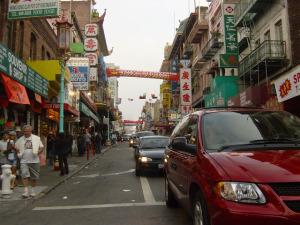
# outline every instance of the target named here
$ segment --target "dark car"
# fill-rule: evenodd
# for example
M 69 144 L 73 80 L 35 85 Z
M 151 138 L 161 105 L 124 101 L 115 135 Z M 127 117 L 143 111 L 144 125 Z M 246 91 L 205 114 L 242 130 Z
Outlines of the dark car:
M 141 131 L 136 133 L 135 132 L 135 137 L 133 138 L 132 147 L 136 148 L 137 146 L 138 139 L 141 137 L 150 136 L 156 135 L 151 131 Z
M 179 203 L 190 212 L 193 218 L 193 224 L 214 225 L 263 225 L 267 224 L 278 225 L 300 225 L 300 119 L 292 114 L 282 111 L 270 111 L 259 109 L 228 109 L 203 109 L 184 118 L 175 128 L 171 136 L 170 143 L 166 149 L 165 168 L 165 187 L 166 205 L 170 207 L 175 206 Z
M 135 134 L 131 134 L 128 141 L 129 145 L 129 147 L 133 147 L 134 140 L 136 137 L 136 135 Z
M 137 148 L 136 168 L 135 172 L 138 177 L 142 172 L 147 171 L 151 171 L 153 172 L 158 171 L 162 171 L 164 167 L 164 155 L 165 149 L 167 145 L 169 142 L 169 138 L 164 136 L 145 136 L 147 137 L 143 137 L 139 138 L 139 143 Z

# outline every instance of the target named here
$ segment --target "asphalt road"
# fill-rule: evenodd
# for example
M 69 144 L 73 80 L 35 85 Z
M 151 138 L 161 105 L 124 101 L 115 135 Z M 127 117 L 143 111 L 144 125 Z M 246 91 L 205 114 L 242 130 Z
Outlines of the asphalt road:
M 133 149 L 129 148 L 127 144 L 121 144 L 114 147 L 73 177 L 42 198 L 27 206 L 28 207 L 17 214 L 13 214 L 8 217 L 1 217 L 0 224 L 7 225 L 178 225 L 182 224 L 186 225 L 190 225 L 191 221 L 186 213 L 181 209 L 169 209 L 165 206 L 164 199 L 164 180 L 162 176 L 156 175 L 152 175 L 145 177 L 136 177 L 134 173 L 135 163 L 133 157 Z

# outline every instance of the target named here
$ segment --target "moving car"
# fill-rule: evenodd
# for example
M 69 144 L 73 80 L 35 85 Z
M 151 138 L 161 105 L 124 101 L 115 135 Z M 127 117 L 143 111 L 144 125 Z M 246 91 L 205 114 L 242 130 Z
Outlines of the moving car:
M 132 147 L 136 148 L 137 146 L 138 139 L 141 137 L 147 136 L 151 136 L 156 135 L 151 131 L 141 131 L 136 133 L 135 134 L 135 138 L 133 138 Z
M 170 145 L 166 147 L 165 166 L 165 188 L 166 206 L 171 207 L 181 204 L 193 216 L 193 224 L 214 225 L 263 225 L 267 224 L 278 225 L 300 225 L 300 119 L 292 114 L 282 111 L 269 111 L 260 109 L 232 108 L 215 109 L 204 109 L 183 118 L 181 122 L 176 126 L 171 136 Z
M 133 147 L 134 139 L 136 138 L 135 134 L 131 134 L 133 135 L 130 135 L 129 139 L 128 143 L 129 141 L 129 147 Z
M 147 137 L 143 137 L 139 138 L 139 144 L 137 148 L 136 168 L 135 173 L 138 177 L 142 172 L 146 171 L 150 171 L 155 172 L 163 171 L 164 165 L 164 155 L 165 149 L 167 145 L 169 142 L 169 138 L 164 136 L 145 136 Z

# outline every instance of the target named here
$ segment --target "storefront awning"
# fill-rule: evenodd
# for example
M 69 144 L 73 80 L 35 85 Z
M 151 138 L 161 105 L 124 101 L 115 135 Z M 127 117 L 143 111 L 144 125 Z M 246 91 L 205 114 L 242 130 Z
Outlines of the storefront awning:
M 27 94 L 26 89 L 23 85 L 17 82 L 1 73 L 1 78 L 2 76 L 4 86 L 7 96 L 8 100 L 11 102 L 19 104 L 30 104 L 29 99 Z
M 66 103 L 64 103 L 64 109 L 65 111 L 70 113 L 74 115 L 75 116 L 79 116 L 79 111 L 77 110 L 73 107 Z M 56 110 L 60 109 L 60 104 L 58 103 L 45 103 L 43 106 L 43 108 L 48 109 L 56 109 Z
M 82 102 L 80 102 L 79 108 L 80 106 L 80 111 L 87 116 L 90 117 L 98 123 L 100 123 L 99 119 L 86 105 Z

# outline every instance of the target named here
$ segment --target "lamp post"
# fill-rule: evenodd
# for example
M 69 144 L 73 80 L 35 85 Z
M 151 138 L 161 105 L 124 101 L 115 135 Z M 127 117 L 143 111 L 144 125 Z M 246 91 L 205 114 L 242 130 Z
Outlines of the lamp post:
M 64 101 L 65 97 L 64 82 L 65 69 L 66 61 L 69 59 L 70 55 L 66 53 L 68 53 L 70 45 L 70 37 L 72 24 L 68 22 L 68 20 L 63 13 L 60 18 L 56 21 L 57 33 L 58 49 L 61 55 L 60 62 L 61 69 L 60 84 L 60 110 L 59 129 L 59 133 L 64 133 Z

